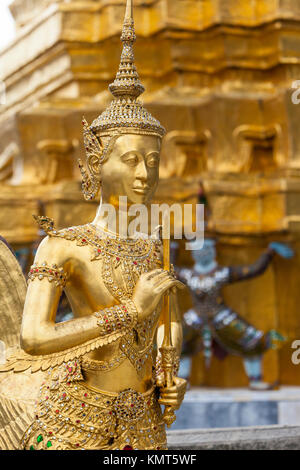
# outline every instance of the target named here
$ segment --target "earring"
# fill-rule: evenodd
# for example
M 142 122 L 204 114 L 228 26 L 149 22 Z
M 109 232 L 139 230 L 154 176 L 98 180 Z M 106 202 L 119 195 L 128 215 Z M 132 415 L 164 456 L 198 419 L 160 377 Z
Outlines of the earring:
M 99 180 L 98 180 L 93 176 L 90 177 L 85 168 L 80 158 L 78 161 L 79 168 L 82 176 L 82 191 L 84 196 L 86 200 L 94 200 L 97 195 L 101 186 L 101 184 Z
M 81 159 L 78 160 L 79 167 L 82 177 L 82 189 L 84 196 L 86 200 L 93 200 L 97 195 L 101 187 L 101 166 L 103 162 L 105 155 L 105 151 L 100 144 L 97 138 L 92 132 L 89 127 L 87 122 L 84 117 L 82 122 L 83 126 L 83 130 L 84 142 L 86 153 L 86 158 L 88 166 L 89 174 L 85 169 Z

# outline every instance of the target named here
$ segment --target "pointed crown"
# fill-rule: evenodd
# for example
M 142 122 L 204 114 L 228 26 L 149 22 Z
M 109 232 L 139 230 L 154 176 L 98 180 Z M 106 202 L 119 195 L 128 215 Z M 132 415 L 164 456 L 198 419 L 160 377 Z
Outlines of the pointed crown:
M 134 61 L 134 57 L 133 46 L 136 39 L 133 16 L 133 0 L 127 0 L 125 18 L 122 31 L 121 39 L 123 46 L 119 68 L 114 82 L 109 85 L 109 89 L 114 98 L 108 108 L 97 118 L 94 121 L 90 127 L 91 131 L 99 136 L 112 135 L 114 132 L 119 133 L 133 133 L 151 135 L 157 135 L 162 138 L 166 131 L 159 121 L 152 116 L 143 106 L 141 102 L 138 101 L 138 97 L 146 90 L 140 81 Z

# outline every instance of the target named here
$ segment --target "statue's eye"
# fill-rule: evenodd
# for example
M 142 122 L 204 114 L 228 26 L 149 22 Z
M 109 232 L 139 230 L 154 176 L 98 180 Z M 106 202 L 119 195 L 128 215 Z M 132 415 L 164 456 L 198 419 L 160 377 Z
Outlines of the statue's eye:
M 151 168 L 157 167 L 159 164 L 159 157 L 156 155 L 152 155 L 147 158 L 147 166 Z
M 132 153 L 128 154 L 127 154 L 122 157 L 122 161 L 128 165 L 130 166 L 134 166 L 137 165 L 138 161 L 138 158 L 136 154 Z

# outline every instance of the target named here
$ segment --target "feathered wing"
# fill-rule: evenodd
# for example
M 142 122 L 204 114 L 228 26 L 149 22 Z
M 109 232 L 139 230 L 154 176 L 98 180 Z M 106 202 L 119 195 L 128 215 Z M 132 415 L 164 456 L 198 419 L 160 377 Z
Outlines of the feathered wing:
M 5 345 L 7 350 L 18 349 L 19 343 L 21 322 L 26 293 L 26 282 L 20 266 L 15 256 L 4 239 L 0 237 L 0 339 Z
M 18 448 L 23 434 L 33 419 L 34 403 L 42 378 L 40 374 L 33 377 L 26 373 L 20 374 L 2 373 L 0 376 L 0 450 L 12 450 Z M 2 351 L 6 349 L 6 354 L 9 359 L 10 353 L 17 354 L 20 349 L 19 342 L 22 314 L 26 293 L 26 282 L 20 266 L 16 258 L 6 242 L 0 236 L 0 339 L 5 347 L 1 348 Z

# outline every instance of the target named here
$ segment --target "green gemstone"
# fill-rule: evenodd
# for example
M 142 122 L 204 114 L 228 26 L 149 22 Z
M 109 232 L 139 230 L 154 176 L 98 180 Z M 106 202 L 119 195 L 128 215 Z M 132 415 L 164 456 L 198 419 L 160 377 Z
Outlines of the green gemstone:
M 34 446 L 32 444 L 30 447 L 30 450 L 35 450 Z
M 37 443 L 39 443 L 43 441 L 43 436 L 40 434 L 37 438 Z
M 46 445 L 48 449 L 49 448 L 53 446 L 52 445 L 51 441 L 48 441 Z

